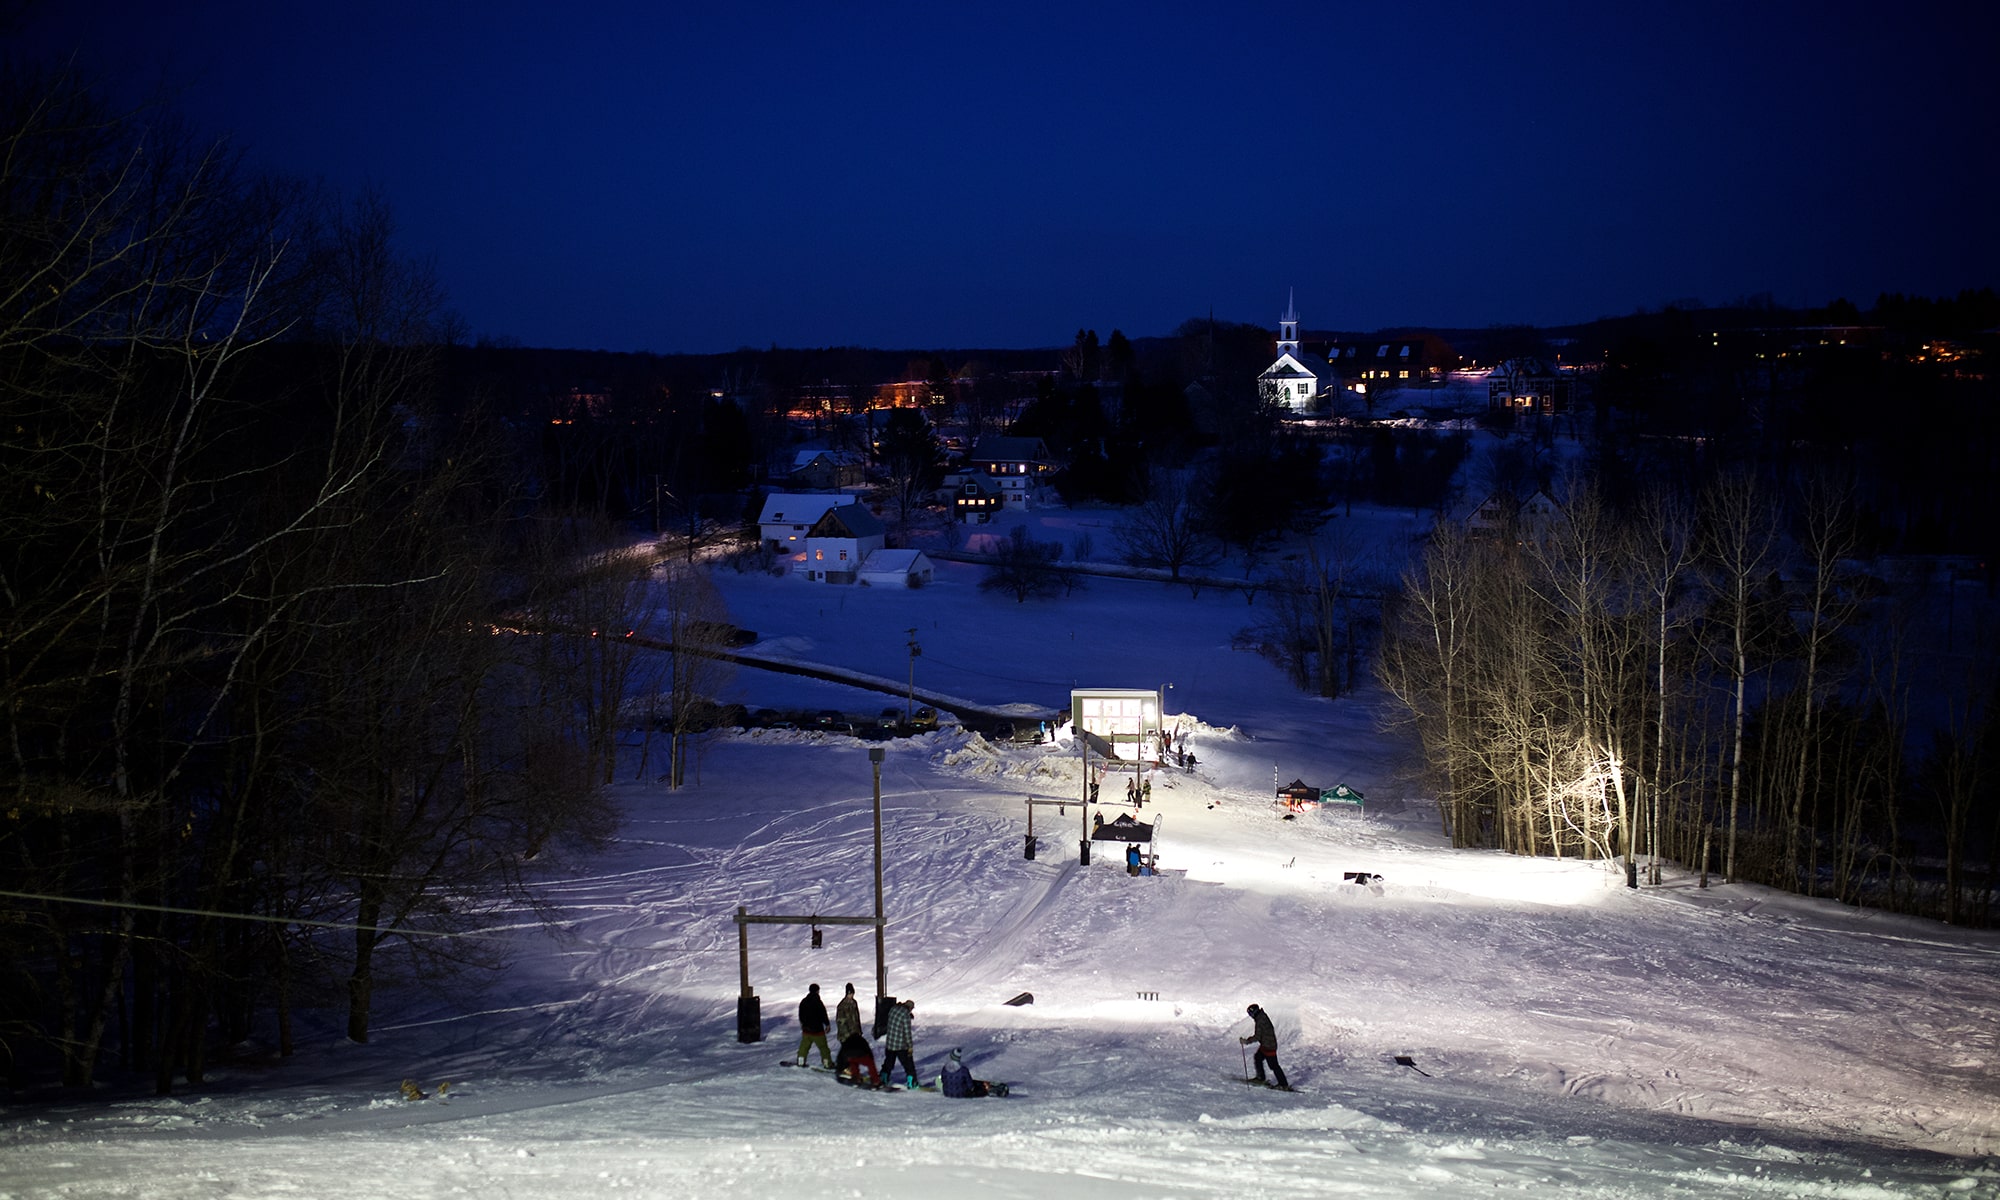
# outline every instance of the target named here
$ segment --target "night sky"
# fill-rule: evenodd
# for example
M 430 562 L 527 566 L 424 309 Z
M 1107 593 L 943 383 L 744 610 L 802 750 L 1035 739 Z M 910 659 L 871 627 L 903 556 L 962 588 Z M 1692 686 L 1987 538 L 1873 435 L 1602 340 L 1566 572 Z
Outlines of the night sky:
M 1991 3 L 1184 4 L 504 3 L 70 2 L 30 7 L 13 32 L 24 54 L 73 53 L 81 71 L 133 96 L 164 85 L 197 128 L 231 137 L 259 166 L 383 193 L 397 213 L 405 249 L 430 258 L 471 333 L 541 346 L 703 352 L 772 345 L 949 348 L 1058 345 L 1082 327 L 1155 336 L 1198 314 L 1273 325 L 1292 288 L 1308 331 L 1568 323 L 1691 299 L 1718 305 L 1763 292 L 1791 307 L 2000 284 L 2000 22 Z

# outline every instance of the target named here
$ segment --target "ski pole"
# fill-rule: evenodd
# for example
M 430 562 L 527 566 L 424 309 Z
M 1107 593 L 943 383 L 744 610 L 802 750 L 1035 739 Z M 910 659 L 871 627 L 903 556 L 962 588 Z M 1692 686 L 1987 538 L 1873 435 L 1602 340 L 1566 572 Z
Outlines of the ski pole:
M 1247 1082 L 1250 1078 L 1250 1073 L 1248 1063 L 1248 1056 L 1247 1047 L 1243 1043 L 1239 1042 L 1239 1048 L 1243 1054 L 1244 1078 Z

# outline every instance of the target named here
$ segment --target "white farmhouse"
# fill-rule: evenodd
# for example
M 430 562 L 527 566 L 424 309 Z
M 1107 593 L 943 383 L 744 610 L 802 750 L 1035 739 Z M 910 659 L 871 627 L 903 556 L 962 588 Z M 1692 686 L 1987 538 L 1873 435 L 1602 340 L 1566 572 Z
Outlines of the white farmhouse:
M 886 531 L 879 519 L 857 502 L 828 508 L 813 525 L 805 539 L 807 579 L 835 583 L 855 583 L 861 564 L 868 555 L 885 547 Z
M 771 493 L 766 496 L 759 518 L 760 537 L 781 553 L 794 554 L 803 550 L 809 530 L 829 509 L 852 502 L 853 496 L 842 494 L 808 493 Z

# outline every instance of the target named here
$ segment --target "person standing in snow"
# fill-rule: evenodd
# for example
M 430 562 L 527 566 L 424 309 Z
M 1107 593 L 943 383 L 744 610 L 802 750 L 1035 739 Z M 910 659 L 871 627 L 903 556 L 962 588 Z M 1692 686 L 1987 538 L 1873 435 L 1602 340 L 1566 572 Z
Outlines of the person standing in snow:
M 838 1041 L 844 1045 L 849 1038 L 859 1036 L 862 1029 L 854 985 L 848 982 L 843 999 L 838 1004 L 836 1010 L 836 1036 Z
M 1128 875 L 1136 877 L 1141 874 L 1141 853 L 1137 843 L 1128 843 L 1126 858 Z
M 817 1047 L 822 1067 L 831 1067 L 834 1059 L 828 1047 L 827 1034 L 829 1024 L 827 1011 L 819 993 L 819 985 L 813 982 L 798 1009 L 801 1034 L 796 1060 L 798 1066 L 806 1067 L 809 1048 Z
M 914 1001 L 905 1000 L 889 1009 L 884 1040 L 884 1059 L 881 1076 L 885 1084 L 892 1081 L 894 1068 L 899 1059 L 904 1065 L 907 1088 L 914 1089 L 919 1086 L 913 1056 L 913 1023 Z
M 1267 1014 L 1257 1004 L 1251 1003 L 1246 1010 L 1253 1022 L 1252 1035 L 1238 1039 L 1242 1045 L 1248 1045 L 1254 1041 L 1258 1047 L 1255 1059 L 1255 1082 L 1268 1083 L 1265 1072 L 1265 1064 L 1267 1059 L 1277 1088 L 1290 1091 L 1287 1078 L 1277 1059 L 1277 1039 L 1273 1025 Z

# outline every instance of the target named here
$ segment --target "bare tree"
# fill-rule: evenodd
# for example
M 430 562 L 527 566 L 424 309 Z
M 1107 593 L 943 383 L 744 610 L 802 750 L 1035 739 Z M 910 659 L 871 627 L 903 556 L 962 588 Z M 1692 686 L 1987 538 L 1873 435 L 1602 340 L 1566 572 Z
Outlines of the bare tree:
M 1729 638 L 1724 661 L 1733 694 L 1723 872 L 1725 880 L 1734 880 L 1743 794 L 1744 733 L 1747 718 L 1751 644 L 1758 615 L 1755 591 L 1775 559 L 1779 526 L 1776 509 L 1753 475 L 1742 470 L 1719 478 L 1707 489 L 1702 506 L 1706 519 L 1703 544 L 1706 559 L 1715 574 L 1723 621 Z
M 654 674 L 659 681 L 659 721 L 670 736 L 668 782 L 673 788 L 683 786 L 697 735 L 703 730 L 702 712 L 727 681 L 734 667 L 722 656 L 731 630 L 727 610 L 704 569 L 686 564 L 662 563 L 655 573 L 652 589 L 654 599 L 649 630 L 672 646 L 665 667 Z
M 1179 581 L 1184 570 L 1211 565 L 1220 556 L 1201 526 L 1189 483 L 1184 473 L 1155 467 L 1148 472 L 1146 497 L 1128 511 L 1117 530 L 1126 562 L 1138 566 L 1165 568 L 1173 581 Z

